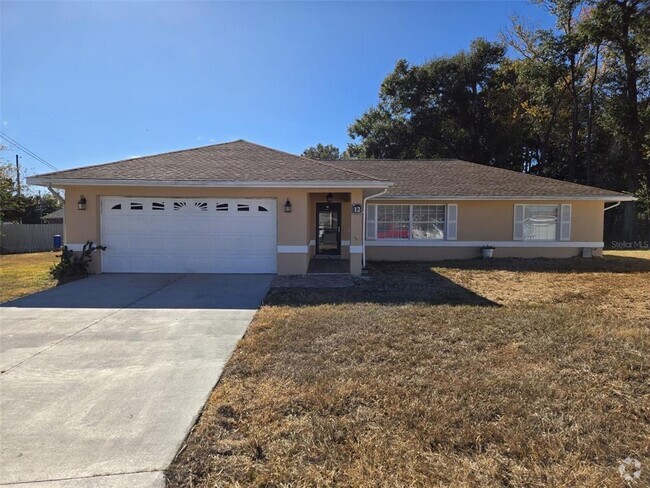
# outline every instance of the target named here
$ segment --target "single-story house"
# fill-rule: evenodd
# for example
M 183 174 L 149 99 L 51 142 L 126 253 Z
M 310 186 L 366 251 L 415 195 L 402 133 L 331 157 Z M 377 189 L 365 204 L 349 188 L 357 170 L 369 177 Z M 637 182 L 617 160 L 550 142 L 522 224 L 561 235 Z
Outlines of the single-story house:
M 60 224 L 64 222 L 64 209 L 62 208 L 41 217 L 42 222 L 45 223 Z
M 265 273 L 306 274 L 311 260 L 321 258 L 345 259 L 352 274 L 360 274 L 365 260 L 435 260 L 479 257 L 481 246 L 495 245 L 495 257 L 568 257 L 582 254 L 584 248 L 597 254 L 603 248 L 603 219 L 607 206 L 635 199 L 627 194 L 456 160 L 363 160 L 317 161 L 240 140 L 231 142 L 39 175 L 29 178 L 28 183 L 66 190 L 64 242 L 73 250 L 79 250 L 88 239 L 108 247 L 93 262 L 99 272 Z

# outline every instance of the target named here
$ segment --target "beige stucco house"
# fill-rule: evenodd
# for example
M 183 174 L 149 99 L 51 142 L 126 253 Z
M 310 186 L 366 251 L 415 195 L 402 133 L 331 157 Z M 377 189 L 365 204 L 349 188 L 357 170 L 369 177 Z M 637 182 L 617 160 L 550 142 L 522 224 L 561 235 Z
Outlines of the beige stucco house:
M 481 246 L 494 245 L 496 257 L 567 257 L 602 250 L 604 212 L 608 205 L 635 199 L 629 195 L 457 160 L 370 160 L 316 161 L 240 140 L 226 143 L 29 177 L 28 183 L 65 190 L 65 243 L 74 251 L 90 240 L 108 247 L 94 261 L 99 272 L 263 273 L 304 274 L 316 259 L 335 259 L 353 274 L 360 274 L 365 260 L 429 260 L 479 257 Z

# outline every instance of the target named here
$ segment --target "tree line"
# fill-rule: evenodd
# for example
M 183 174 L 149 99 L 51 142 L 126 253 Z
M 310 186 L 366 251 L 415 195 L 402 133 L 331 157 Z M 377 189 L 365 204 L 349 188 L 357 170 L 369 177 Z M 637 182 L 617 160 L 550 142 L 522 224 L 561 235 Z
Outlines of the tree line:
M 381 83 L 378 102 L 347 127 L 351 141 L 343 154 L 334 146 L 320 144 L 305 151 L 306 156 L 328 159 L 347 158 L 453 158 L 630 193 L 639 198 L 637 203 L 626 203 L 606 214 L 606 237 L 647 240 L 650 233 L 650 200 L 648 188 L 650 170 L 650 0 L 538 0 L 539 7 L 549 10 L 555 21 L 554 28 L 544 29 L 533 26 L 524 19 L 514 17 L 510 28 L 496 40 L 475 39 L 467 50 L 454 55 L 437 57 L 417 66 L 401 59 Z
M 25 191 L 27 187 L 23 178 L 21 180 L 20 185 L 24 191 L 19 192 L 18 187 L 17 175 L 13 166 L 3 162 L 0 158 L 0 222 L 15 222 L 27 224 L 42 224 L 42 217 L 59 209 L 63 206 L 55 197 L 49 194 L 43 195 Z M 0 154 L 7 149 L 0 145 Z

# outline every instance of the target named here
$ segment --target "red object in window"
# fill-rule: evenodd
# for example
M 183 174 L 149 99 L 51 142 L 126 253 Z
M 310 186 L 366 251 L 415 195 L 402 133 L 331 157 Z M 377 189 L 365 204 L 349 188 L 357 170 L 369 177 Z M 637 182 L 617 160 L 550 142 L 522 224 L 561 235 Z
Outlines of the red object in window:
M 401 228 L 377 231 L 377 239 L 409 239 L 409 232 L 408 228 L 400 227 Z

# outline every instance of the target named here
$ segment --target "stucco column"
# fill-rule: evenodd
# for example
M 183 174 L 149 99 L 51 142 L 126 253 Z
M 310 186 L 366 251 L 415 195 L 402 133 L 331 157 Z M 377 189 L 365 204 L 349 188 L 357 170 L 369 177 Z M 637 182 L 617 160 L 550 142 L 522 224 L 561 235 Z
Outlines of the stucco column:
M 278 199 L 278 263 L 277 274 L 282 275 L 307 274 L 309 262 L 309 242 L 308 225 L 310 208 L 308 191 L 292 189 L 283 191 L 288 197 Z M 288 213 L 284 212 L 284 204 L 287 198 L 291 201 L 292 211 Z
M 362 260 L 363 228 L 363 218 L 361 213 L 353 213 L 353 209 L 355 205 L 362 205 L 363 199 L 363 190 L 359 189 L 351 190 L 350 214 L 351 229 L 350 242 L 350 273 L 354 275 L 360 275 L 362 272 Z

